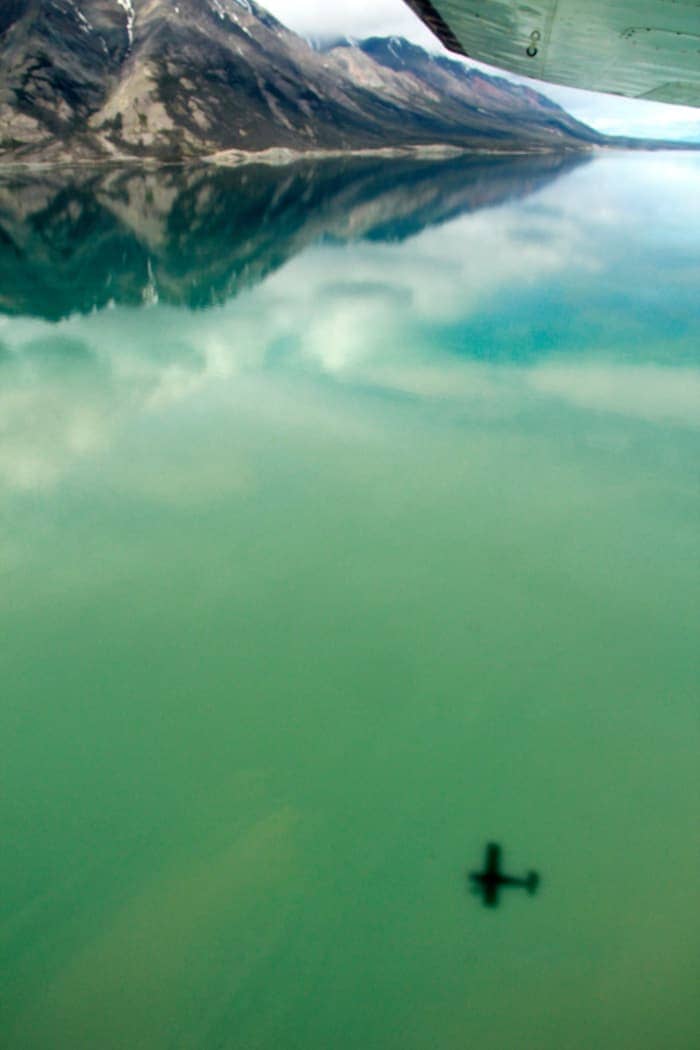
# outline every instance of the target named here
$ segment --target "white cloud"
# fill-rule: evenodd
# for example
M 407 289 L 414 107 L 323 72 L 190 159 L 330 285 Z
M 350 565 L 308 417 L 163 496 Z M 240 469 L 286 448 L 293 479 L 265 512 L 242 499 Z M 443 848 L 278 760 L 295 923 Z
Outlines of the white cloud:
M 283 23 L 300 34 L 314 39 L 329 36 L 350 36 L 363 38 L 375 35 L 381 36 L 398 35 L 435 50 L 441 46 L 414 13 L 400 0 L 359 0 L 353 3 L 341 4 L 330 3 L 326 0 L 265 0 L 263 5 Z

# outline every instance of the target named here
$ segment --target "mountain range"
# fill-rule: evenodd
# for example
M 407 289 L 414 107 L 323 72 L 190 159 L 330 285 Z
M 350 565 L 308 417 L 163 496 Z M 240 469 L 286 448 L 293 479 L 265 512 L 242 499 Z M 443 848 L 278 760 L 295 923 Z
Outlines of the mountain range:
M 502 152 L 588 149 L 608 141 L 536 91 L 428 52 L 401 39 L 340 40 L 322 49 L 312 47 L 251 0 L 2 0 L 0 7 L 0 161 L 32 161 L 149 159 L 172 162 L 231 151 L 291 150 L 309 152 L 445 146 Z

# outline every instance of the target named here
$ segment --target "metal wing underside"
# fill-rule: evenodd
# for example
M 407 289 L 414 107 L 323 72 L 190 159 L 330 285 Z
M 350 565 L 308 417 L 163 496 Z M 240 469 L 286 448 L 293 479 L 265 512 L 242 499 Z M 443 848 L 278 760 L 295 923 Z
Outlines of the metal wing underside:
M 463 54 L 476 60 L 529 77 L 585 89 L 700 107 L 700 0 L 532 0 L 522 3 L 511 0 L 405 0 L 448 49 Z

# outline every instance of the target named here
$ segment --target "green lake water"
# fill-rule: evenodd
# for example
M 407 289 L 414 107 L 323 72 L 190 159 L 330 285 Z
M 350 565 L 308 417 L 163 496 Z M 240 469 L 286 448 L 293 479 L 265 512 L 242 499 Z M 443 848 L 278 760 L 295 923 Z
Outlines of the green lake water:
M 7 1050 L 574 1050 L 694 1050 L 700 1044 L 700 761 L 700 308 L 700 159 L 685 154 L 617 155 L 582 163 L 552 158 L 344 164 L 279 169 L 4 173 L 0 188 L 0 1043 Z M 498 909 L 485 908 L 466 883 L 489 841 L 500 841 L 509 873 L 541 872 L 540 892 L 504 891 Z

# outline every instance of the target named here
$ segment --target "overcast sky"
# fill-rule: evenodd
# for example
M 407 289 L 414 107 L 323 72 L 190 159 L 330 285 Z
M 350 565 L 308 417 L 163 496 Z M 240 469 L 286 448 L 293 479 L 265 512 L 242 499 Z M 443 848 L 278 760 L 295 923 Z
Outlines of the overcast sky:
M 303 35 L 317 38 L 336 35 L 357 37 L 398 35 L 403 36 L 433 50 L 442 50 L 440 44 L 401 0 L 355 0 L 341 4 L 338 0 L 259 0 L 262 4 L 286 25 Z M 529 81 L 533 86 L 547 94 L 578 118 L 604 132 L 655 137 L 700 139 L 700 112 L 695 109 L 619 98 Z

